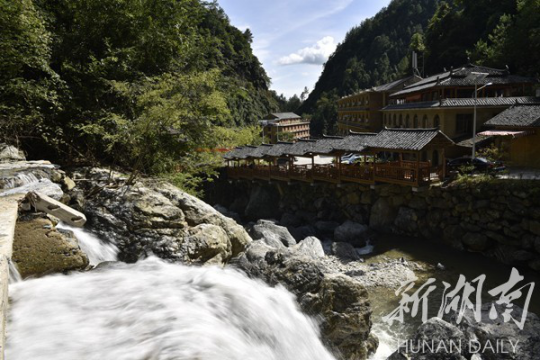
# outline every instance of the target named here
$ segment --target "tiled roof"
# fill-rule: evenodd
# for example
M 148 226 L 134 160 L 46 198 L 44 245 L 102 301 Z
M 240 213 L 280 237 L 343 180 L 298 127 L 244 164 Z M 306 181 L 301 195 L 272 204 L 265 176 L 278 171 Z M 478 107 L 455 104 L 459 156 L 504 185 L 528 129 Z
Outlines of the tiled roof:
M 259 159 L 264 157 L 273 147 L 273 145 L 269 144 L 262 144 L 262 145 L 255 148 L 245 157 Z
M 434 75 L 406 87 L 402 90 L 390 95 L 393 97 L 397 97 L 430 88 L 438 87 L 459 86 L 474 86 L 475 84 L 473 80 L 467 78 L 467 76 L 474 72 L 481 73 L 487 73 L 488 75 L 485 79 L 478 81 L 478 85 L 484 85 L 488 83 L 499 84 L 517 84 L 528 83 L 533 84 L 539 82 L 535 79 L 514 75 L 510 75 L 508 70 L 495 69 L 476 65 L 468 64 L 457 69 Z
M 441 136 L 443 140 L 447 141 L 450 146 L 454 142 L 438 129 L 385 129 L 380 132 L 377 135 L 372 141 L 372 147 L 391 150 L 405 150 L 416 151 L 421 150 L 425 147 L 438 136 Z
M 410 77 L 403 78 L 389 83 L 374 87 L 373 90 L 376 92 L 385 92 L 393 90 L 402 87 L 402 85 L 409 81 L 414 79 L 414 76 L 408 76 Z
M 285 112 L 283 113 L 274 113 L 268 114 L 271 116 L 266 116 L 268 117 L 263 120 L 275 120 L 294 119 L 300 118 L 302 117 L 292 112 Z
M 225 155 L 225 159 L 236 159 L 257 158 L 265 156 L 279 157 L 284 155 L 299 156 L 303 156 L 309 154 L 328 154 L 335 151 L 350 152 L 362 152 L 371 148 L 386 150 L 403 150 L 416 151 L 421 150 L 439 136 L 440 144 L 452 145 L 453 141 L 437 129 L 386 129 L 377 134 L 367 133 L 353 133 L 350 135 L 342 138 L 336 137 L 313 140 L 300 141 L 296 143 L 280 143 L 273 145 L 262 145 L 258 148 L 249 146 L 235 149 Z
M 306 154 L 311 153 L 317 141 L 313 140 L 299 140 L 299 141 L 295 143 L 287 149 L 287 154 L 289 155 L 298 156 L 302 156 Z
M 498 126 L 521 127 L 540 127 L 540 101 L 537 105 L 515 105 L 504 111 L 484 124 L 488 126 Z
M 225 160 L 240 159 L 244 159 L 248 156 L 247 155 L 254 151 L 257 147 L 248 146 L 244 146 L 246 147 L 238 147 L 229 152 L 224 155 Z
M 335 150 L 339 151 L 352 152 L 361 152 L 366 150 L 369 146 L 371 142 L 377 135 L 373 133 L 350 133 L 352 134 L 342 139 L 339 143 L 335 145 Z
M 474 107 L 475 99 L 473 98 L 449 98 L 447 99 L 443 99 L 439 101 L 414 102 L 399 104 L 388 105 L 381 110 L 398 110 L 419 109 L 442 108 L 467 107 Z M 477 107 L 505 107 L 517 104 L 531 104 L 538 103 L 540 99 L 535 97 L 492 97 L 488 98 L 477 98 Z
M 283 155 L 287 154 L 293 143 L 287 142 L 280 142 L 278 143 L 273 145 L 271 149 L 266 153 L 266 156 L 277 157 L 283 156 Z

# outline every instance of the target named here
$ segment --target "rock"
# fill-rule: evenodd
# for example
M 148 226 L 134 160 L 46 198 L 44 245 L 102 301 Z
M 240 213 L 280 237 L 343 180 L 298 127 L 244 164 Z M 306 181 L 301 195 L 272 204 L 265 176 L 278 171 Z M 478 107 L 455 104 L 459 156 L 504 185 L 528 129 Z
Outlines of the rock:
M 26 159 L 24 153 L 20 150 L 13 146 L 12 146 L 5 144 L 0 144 L 0 162 L 15 161 L 25 161 Z
M 383 197 L 380 197 L 371 208 L 370 227 L 379 230 L 388 232 L 388 227 L 392 225 L 395 221 L 396 213 L 395 208 L 391 207 L 387 199 Z
M 340 259 L 345 261 L 350 260 L 359 260 L 360 258 L 356 250 L 350 243 L 338 242 L 333 242 L 332 245 L 332 251 L 333 255 L 334 255 Z
M 316 230 L 313 226 L 309 225 L 306 225 L 295 228 L 291 228 L 290 231 L 291 234 L 295 239 L 299 241 L 304 239 L 307 237 L 312 236 L 316 236 L 317 234 Z
M 368 226 L 364 225 L 348 220 L 334 230 L 334 241 L 339 242 L 348 242 L 356 246 L 360 247 L 365 246 L 368 235 Z
M 20 216 L 16 225 L 15 236 L 13 246 L 13 260 L 17 265 L 20 272 L 23 278 L 30 276 L 37 276 L 45 274 L 63 272 L 71 270 L 80 270 L 84 269 L 88 266 L 89 262 L 87 255 L 80 248 L 78 242 L 71 232 L 55 230 L 53 223 L 47 217 Z
M 417 222 L 418 220 L 418 216 L 414 209 L 409 208 L 405 207 L 400 207 L 396 218 L 394 224 L 396 227 L 407 234 L 414 234 L 418 230 L 418 226 Z
M 370 336 L 371 324 L 371 309 L 366 289 L 358 282 L 345 275 L 327 274 L 325 268 L 320 262 L 304 256 L 297 256 L 295 252 L 285 248 L 279 251 L 268 250 L 263 260 L 261 253 L 268 249 L 265 245 L 253 240 L 244 254 L 234 260 L 234 264 L 252 277 L 261 279 L 273 286 L 280 284 L 296 295 L 298 303 L 304 312 L 319 319 L 323 341 L 331 350 L 340 355 L 340 359 L 351 360 L 366 360 L 369 351 L 373 351 L 377 341 Z
M 210 224 L 201 224 L 189 230 L 189 236 L 182 242 L 181 249 L 185 257 L 183 262 L 191 263 L 221 264 L 226 262 L 232 254 L 232 248 L 231 243 L 227 234 L 221 227 Z
M 529 224 L 529 230 L 535 235 L 540 236 L 540 222 L 536 221 L 531 221 Z
M 315 227 L 318 232 L 324 235 L 328 235 L 333 234 L 335 230 L 340 224 L 334 221 L 318 221 L 315 223 Z
M 535 313 L 528 312 L 523 329 L 521 329 L 510 319 L 506 323 L 502 319 L 502 314 L 506 311 L 506 307 L 495 304 L 487 303 L 482 306 L 481 312 L 482 314 L 480 324 L 476 321 L 472 312 L 467 309 L 463 319 L 457 326 L 465 333 L 467 337 L 475 340 L 476 346 L 486 350 L 481 355 L 483 359 L 489 360 L 508 359 L 531 360 L 537 359 L 540 351 L 540 319 Z M 494 353 L 485 345 L 491 344 L 494 346 L 501 340 L 505 343 L 505 350 L 510 352 L 507 354 Z M 511 315 L 515 319 L 520 319 L 524 311 L 519 306 L 513 305 Z M 489 315 L 493 305 L 499 317 L 492 320 Z M 510 340 L 518 346 L 515 353 L 509 343 Z M 455 322 L 455 316 L 450 320 Z
M 439 318 L 431 318 L 417 329 L 412 339 L 406 342 L 407 346 L 401 343 L 401 347 L 386 360 L 389 360 L 462 360 L 469 358 L 462 355 L 468 354 L 468 338 L 459 328 Z M 428 347 L 426 352 L 426 342 L 430 347 L 433 342 L 435 350 L 431 351 Z M 456 346 L 451 344 L 462 344 L 462 346 Z
M 63 183 L 65 187 L 66 191 L 70 191 L 74 189 L 76 185 L 74 181 L 70 178 L 66 176 L 63 179 Z
M 271 239 L 280 242 L 287 247 L 295 245 L 296 241 L 293 236 L 289 233 L 288 229 L 282 226 L 277 225 L 271 221 L 265 220 L 259 220 L 252 228 L 250 232 L 252 237 L 254 240 L 267 239 Z
M 291 247 L 291 251 L 297 256 L 305 256 L 314 260 L 326 257 L 321 241 L 315 237 L 308 237 L 301 241 L 297 244 Z
M 490 245 L 491 243 L 490 239 L 486 236 L 482 234 L 478 233 L 466 233 L 462 240 L 463 242 L 467 247 L 467 248 L 473 251 L 483 251 L 487 249 Z
M 250 219 L 256 220 L 257 219 L 266 219 L 279 218 L 279 202 L 275 199 L 279 199 L 279 195 L 274 187 L 267 185 L 258 184 L 252 188 L 252 189 L 248 203 L 245 209 L 245 216 Z
M 207 261 L 223 263 L 243 251 L 252 240 L 245 230 L 233 220 L 222 215 L 211 206 L 196 198 L 165 182 L 159 182 L 141 179 L 131 186 L 125 186 L 121 177 L 115 174 L 111 179 L 109 170 L 95 169 L 85 169 L 74 175 L 80 179 L 88 179 L 78 181 L 78 186 L 74 191 L 94 192 L 93 196 L 86 198 L 83 210 L 87 216 L 89 225 L 98 236 L 113 240 L 119 249 L 119 261 L 135 262 L 141 257 L 152 255 L 172 261 L 202 263 Z M 104 186 L 106 182 L 113 182 L 115 186 Z M 216 236 L 216 239 L 206 239 L 207 236 Z M 101 186 L 96 188 L 98 181 Z
M 284 213 L 281 218 L 279 222 L 281 226 L 290 227 L 295 227 L 300 226 L 302 222 L 295 214 L 289 213 Z

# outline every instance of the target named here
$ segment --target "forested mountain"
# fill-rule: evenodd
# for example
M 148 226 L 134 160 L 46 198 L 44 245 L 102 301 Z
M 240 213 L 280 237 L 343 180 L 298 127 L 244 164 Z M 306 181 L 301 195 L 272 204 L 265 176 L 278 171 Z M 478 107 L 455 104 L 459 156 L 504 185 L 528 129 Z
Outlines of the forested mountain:
M 469 55 L 473 62 L 494 67 L 503 68 L 508 65 L 511 72 L 522 75 L 540 77 L 540 1 L 536 0 L 456 0 L 452 2 L 442 2 L 434 17 L 430 22 L 426 35 L 426 62 L 428 71 L 432 73 L 438 72 L 442 67 L 458 66 L 466 62 Z
M 327 98 L 331 99 L 376 85 L 392 81 L 410 72 L 409 44 L 414 33 L 423 33 L 429 21 L 437 9 L 438 0 L 394 0 L 374 17 L 366 20 L 360 25 L 350 30 L 343 41 L 326 63 L 323 72 L 314 89 L 299 111 L 311 113 L 316 109 L 317 101 Z
M 228 129 L 235 126 L 247 125 L 278 107 L 275 94 L 268 90 L 269 78 L 251 49 L 252 36 L 248 29 L 245 33 L 232 26 L 218 3 L 195 0 L 128 1 L 112 0 L 0 0 L 0 141 L 20 142 L 31 155 L 62 161 L 81 160 L 120 165 L 128 169 L 154 174 L 171 173 L 185 177 L 200 171 L 210 171 L 219 158 L 207 150 L 249 141 L 254 137 L 255 128 Z

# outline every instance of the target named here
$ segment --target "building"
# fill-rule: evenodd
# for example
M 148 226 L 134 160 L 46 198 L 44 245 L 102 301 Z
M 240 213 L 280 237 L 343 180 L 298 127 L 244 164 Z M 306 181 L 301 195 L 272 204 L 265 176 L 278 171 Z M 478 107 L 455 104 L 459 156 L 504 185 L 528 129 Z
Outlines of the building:
M 302 117 L 294 113 L 289 112 L 287 113 L 271 113 L 261 120 L 259 122 L 262 127 L 263 142 L 270 143 L 276 143 L 280 141 L 295 141 L 301 139 L 308 139 L 310 136 L 310 121 L 302 118 Z
M 540 96 L 535 104 L 529 104 L 517 103 L 485 123 L 485 126 L 491 130 L 481 132 L 480 135 L 497 137 L 496 143 L 502 148 L 508 150 L 508 158 L 509 164 L 516 167 L 535 168 L 540 168 Z
M 460 156 L 471 153 L 472 141 L 473 123 L 475 104 L 477 108 L 477 121 L 476 132 L 485 123 L 517 102 L 525 104 L 537 101 L 533 95 L 533 86 L 539 82 L 535 79 L 513 75 L 506 69 L 495 69 L 471 64 L 467 65 L 426 78 L 391 94 L 389 104 L 382 109 L 383 126 L 390 128 L 438 128 L 457 144 L 446 153 L 450 157 Z M 485 78 L 478 81 L 477 85 L 479 98 L 475 101 L 475 81 L 474 77 L 476 73 L 486 74 Z M 442 159 L 435 159 L 432 154 L 428 159 L 435 163 L 440 163 Z
M 338 132 L 343 135 L 347 134 L 349 131 L 362 132 L 376 132 L 382 129 L 382 113 L 379 111 L 388 104 L 390 95 L 395 92 L 401 90 L 405 86 L 409 85 L 422 79 L 416 76 L 412 76 L 407 78 L 402 79 L 386 84 L 366 90 L 364 90 L 352 95 L 346 96 L 337 101 L 338 111 Z

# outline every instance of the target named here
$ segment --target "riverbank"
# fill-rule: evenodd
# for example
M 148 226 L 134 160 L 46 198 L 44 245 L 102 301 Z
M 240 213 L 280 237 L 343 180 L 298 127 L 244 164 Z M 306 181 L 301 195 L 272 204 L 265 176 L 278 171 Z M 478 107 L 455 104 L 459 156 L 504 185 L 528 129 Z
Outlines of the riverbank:
M 410 187 L 391 185 L 378 185 L 372 187 L 355 184 L 342 184 L 338 185 L 321 183 L 311 184 L 297 182 L 287 183 L 237 180 L 229 182 L 222 178 L 208 189 L 206 201 L 223 206 L 246 221 L 262 218 L 275 219 L 290 229 L 291 233 L 311 234 L 323 237 L 334 232 L 337 227 L 348 221 L 370 227 L 378 232 L 416 237 L 445 244 L 462 251 L 477 252 L 506 264 L 540 271 L 540 182 L 532 180 L 471 179 L 440 186 L 434 186 L 415 193 Z

